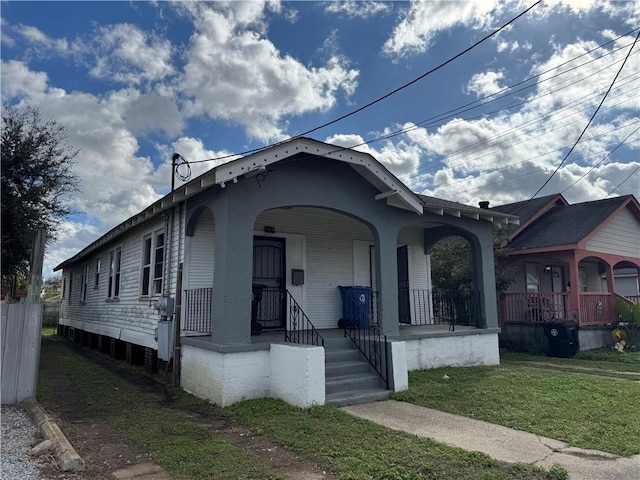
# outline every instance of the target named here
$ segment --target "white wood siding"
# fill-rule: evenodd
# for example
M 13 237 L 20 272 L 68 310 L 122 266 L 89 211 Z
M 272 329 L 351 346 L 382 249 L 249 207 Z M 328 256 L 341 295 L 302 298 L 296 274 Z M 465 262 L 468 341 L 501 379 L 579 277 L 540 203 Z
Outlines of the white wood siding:
M 606 223 L 606 225 L 591 238 L 587 243 L 587 250 L 595 252 L 599 252 L 640 258 L 640 223 L 628 209 L 624 209 Z
M 193 237 L 189 237 L 185 240 L 189 242 L 188 257 L 185 262 L 185 267 L 183 289 L 213 288 L 214 256 L 215 227 L 213 215 L 210 211 L 206 210 L 200 216 L 196 225 Z
M 82 263 L 65 270 L 63 274 L 67 279 L 67 293 L 69 283 L 68 276 L 73 274 L 73 282 L 71 295 L 62 300 L 60 323 L 94 333 L 105 335 L 128 342 L 152 348 L 158 348 L 154 336 L 159 316 L 153 305 L 153 298 L 140 296 L 142 238 L 147 234 L 165 228 L 165 219 L 161 217 L 132 231 L 119 241 L 113 243 L 90 256 L 87 260 L 89 267 L 89 279 L 86 302 L 80 303 Z M 120 294 L 117 300 L 107 299 L 107 291 L 109 268 L 109 252 L 118 247 L 122 248 L 121 265 Z M 100 281 L 98 287 L 94 287 L 96 260 L 99 256 L 101 260 Z

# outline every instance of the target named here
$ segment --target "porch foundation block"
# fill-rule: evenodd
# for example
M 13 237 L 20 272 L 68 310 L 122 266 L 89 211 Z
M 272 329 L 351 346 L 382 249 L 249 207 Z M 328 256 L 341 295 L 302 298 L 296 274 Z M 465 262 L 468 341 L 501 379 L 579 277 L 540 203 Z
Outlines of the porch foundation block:
M 270 350 L 270 395 L 281 399 L 290 404 L 304 408 L 314 405 L 325 405 L 325 356 L 323 347 L 303 345 L 290 345 L 272 344 Z
M 485 334 L 475 334 L 433 337 L 427 337 L 406 340 L 407 367 L 409 371 L 436 368 L 448 366 L 476 366 L 499 365 L 500 361 L 498 339 L 498 333 L 489 333 Z
M 225 407 L 243 400 L 269 397 L 269 350 L 244 351 L 228 353 L 215 351 L 190 345 L 182 345 L 181 350 L 181 385 L 185 390 L 220 406 Z
M 403 341 L 394 341 L 389 343 L 390 359 L 391 363 L 389 383 L 389 387 L 395 392 L 407 390 L 409 386 L 408 378 L 407 359 L 407 352 L 406 343 Z

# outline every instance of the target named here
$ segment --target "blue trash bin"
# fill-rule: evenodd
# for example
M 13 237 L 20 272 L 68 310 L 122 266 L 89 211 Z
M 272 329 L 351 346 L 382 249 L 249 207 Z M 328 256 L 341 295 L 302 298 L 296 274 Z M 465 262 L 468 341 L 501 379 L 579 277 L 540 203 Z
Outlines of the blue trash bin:
M 372 293 L 371 287 L 363 286 L 339 286 L 342 298 L 343 310 L 343 315 L 342 319 L 346 327 L 352 327 L 356 325 L 360 327 L 368 327 L 370 323 L 370 312 Z

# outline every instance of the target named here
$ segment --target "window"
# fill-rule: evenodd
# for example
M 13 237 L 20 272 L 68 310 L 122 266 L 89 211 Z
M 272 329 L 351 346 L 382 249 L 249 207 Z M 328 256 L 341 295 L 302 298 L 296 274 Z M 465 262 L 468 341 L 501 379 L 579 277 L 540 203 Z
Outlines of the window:
M 142 254 L 141 281 L 141 296 L 148 296 L 162 293 L 163 263 L 164 265 L 164 232 L 159 231 L 143 237 Z
M 80 300 L 81 304 L 86 302 L 87 294 L 87 287 L 89 280 L 89 265 L 87 264 L 83 266 L 82 270 L 81 283 Z
M 588 289 L 587 270 L 585 267 L 579 267 L 579 284 L 580 292 L 587 292 Z
M 94 289 L 100 288 L 99 287 L 100 274 L 101 264 L 101 260 L 99 256 L 96 260 L 95 267 L 94 285 Z
M 73 273 L 70 272 L 69 275 L 69 289 L 68 302 L 71 303 L 72 295 L 72 287 Z
M 61 298 L 64 299 L 66 298 L 67 294 L 66 295 L 67 284 L 67 280 L 66 276 L 63 276 L 62 283 L 62 291 Z
M 116 298 L 119 296 L 120 286 L 121 254 L 121 248 L 119 247 L 109 252 L 109 267 L 108 290 L 108 298 Z
M 540 280 L 539 265 L 532 263 L 525 263 L 526 286 L 528 293 L 536 293 L 540 291 Z

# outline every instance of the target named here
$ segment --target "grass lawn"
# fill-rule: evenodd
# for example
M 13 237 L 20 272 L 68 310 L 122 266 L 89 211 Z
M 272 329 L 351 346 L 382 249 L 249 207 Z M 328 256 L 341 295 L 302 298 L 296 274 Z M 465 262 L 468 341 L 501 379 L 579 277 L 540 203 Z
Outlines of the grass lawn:
M 328 406 L 300 409 L 273 399 L 246 401 L 222 410 L 179 389 L 158 389 L 169 393 L 163 400 L 143 395 L 140 390 L 118 376 L 80 356 L 61 342 L 43 341 L 43 352 L 49 360 L 57 362 L 61 371 L 68 375 L 87 398 L 86 406 L 118 428 L 130 439 L 150 451 L 154 460 L 178 479 L 234 479 L 239 478 L 268 479 L 277 477 L 249 453 L 221 441 L 211 429 L 189 418 L 190 413 L 215 416 L 223 415 L 259 434 L 334 473 L 342 480 L 427 479 L 565 479 L 566 471 L 560 467 L 549 470 L 497 461 L 477 452 L 468 452 L 407 434 L 391 430 L 352 416 L 337 408 Z M 41 380 L 39 395 L 47 395 L 47 378 Z
M 508 362 L 500 366 L 488 367 L 447 368 L 409 372 L 409 391 L 393 394 L 392 398 L 475 418 L 564 441 L 575 447 L 600 450 L 626 456 L 640 454 L 640 416 L 638 412 L 638 400 L 640 396 L 640 384 L 636 382 L 598 376 L 591 374 L 546 370 L 536 370 Z M 538 361 L 556 361 L 543 357 L 537 357 Z M 446 373 L 449 379 L 443 378 Z

